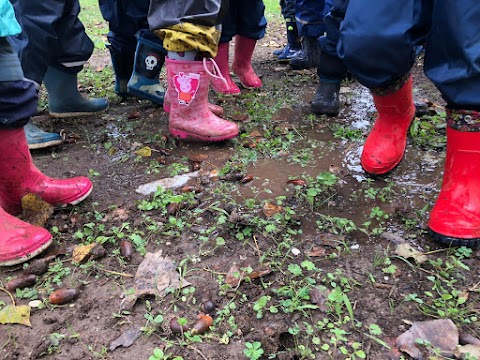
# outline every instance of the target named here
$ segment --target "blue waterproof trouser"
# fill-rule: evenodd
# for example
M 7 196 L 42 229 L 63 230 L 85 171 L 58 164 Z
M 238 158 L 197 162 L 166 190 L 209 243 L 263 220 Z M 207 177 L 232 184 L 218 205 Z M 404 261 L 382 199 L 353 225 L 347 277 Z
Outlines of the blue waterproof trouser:
M 345 19 L 342 24 L 339 48 L 339 55 L 356 78 L 364 85 L 372 89 L 387 88 L 409 72 L 415 61 L 415 46 L 425 44 L 425 52 L 424 71 L 440 91 L 450 107 L 480 110 L 480 2 L 476 0 L 453 1 L 449 0 L 386 0 L 380 1 L 356 0 L 350 2 Z
M 228 10 L 222 23 L 222 31 L 220 43 L 225 43 L 231 41 L 234 36 L 238 35 L 258 40 L 264 37 L 266 29 L 267 23 L 266 19 L 264 15 L 265 7 L 262 0 L 230 0 Z
M 37 111 L 37 93 L 35 84 L 31 81 L 24 79 L 23 74 L 18 56 L 6 38 L 2 37 L 0 39 L 0 128 L 16 128 L 24 126 L 28 121 Z
M 341 81 L 346 76 L 347 70 L 342 60 L 338 57 L 337 48 L 340 36 L 340 25 L 344 18 L 348 6 L 349 0 L 334 0 L 330 12 L 324 17 L 326 30 L 324 35 L 322 35 L 319 39 L 321 51 L 320 58 L 318 62 L 317 73 L 320 79 L 325 81 Z
M 137 41 L 136 34 L 161 46 L 163 45 L 161 39 L 150 31 L 147 19 L 150 4 L 150 0 L 99 0 L 100 9 L 103 17 L 109 24 L 108 40 L 110 44 L 110 51 L 114 54 L 122 55 L 132 60 L 136 49 Z
M 282 15 L 287 22 L 290 18 L 292 22 L 295 18 L 296 6 L 296 0 L 280 0 L 280 4 L 281 10 Z
M 334 0 L 296 0 L 296 12 L 295 17 L 297 24 L 299 36 L 305 36 L 317 38 L 325 33 L 325 27 L 324 16 L 329 12 Z
M 40 84 L 49 66 L 53 66 L 65 72 L 75 74 L 82 70 L 83 65 L 90 57 L 94 48 L 93 43 L 85 32 L 85 28 L 78 18 L 80 8 L 78 0 L 46 0 L 42 1 L 20 0 L 10 0 L 14 7 L 17 18 L 24 32 L 9 39 L 20 57 L 21 64 L 26 77 Z

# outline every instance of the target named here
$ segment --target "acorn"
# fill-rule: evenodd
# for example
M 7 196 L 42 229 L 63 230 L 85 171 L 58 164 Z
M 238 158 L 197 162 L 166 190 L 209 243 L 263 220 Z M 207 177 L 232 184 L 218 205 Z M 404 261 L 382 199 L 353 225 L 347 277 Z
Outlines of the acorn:
M 29 274 L 42 275 L 48 271 L 49 265 L 47 260 L 45 259 L 35 259 L 37 260 L 33 260 L 25 270 L 24 272 L 25 274 Z
M 207 315 L 202 315 L 197 321 L 191 330 L 191 333 L 195 335 L 196 334 L 202 334 L 209 330 L 211 325 L 213 324 L 213 319 L 211 316 Z
M 107 255 L 106 249 L 100 244 L 97 244 L 91 251 L 91 259 L 96 260 L 103 258 Z
M 78 296 L 79 292 L 77 289 L 73 288 L 64 288 L 53 291 L 50 295 L 49 300 L 51 304 L 60 305 L 65 304 L 73 300 Z
M 187 324 L 181 325 L 179 324 L 178 319 L 179 318 L 172 318 L 170 321 L 170 328 L 173 333 L 183 333 L 189 330 L 189 328 Z
M 249 174 L 248 174 L 244 176 L 240 179 L 240 183 L 245 184 L 250 182 L 254 180 L 254 176 Z
M 207 301 L 206 301 L 201 305 L 202 311 L 203 311 L 207 314 L 210 314 L 214 312 L 216 308 L 216 306 L 213 301 L 209 300 Z
M 191 161 L 191 170 L 193 171 L 197 171 L 201 169 L 201 163 L 196 161 Z
M 186 185 L 187 186 L 183 186 L 180 190 L 181 193 L 196 192 L 196 188 L 194 186 L 190 186 Z
M 287 184 L 291 184 L 295 186 L 302 186 L 302 187 L 307 185 L 306 181 L 302 179 L 292 179 L 287 181 Z
M 126 240 L 124 240 L 120 242 L 120 252 L 122 256 L 123 257 L 127 260 L 129 261 L 131 259 L 133 252 L 133 246 L 131 242 Z
M 19 289 L 20 289 L 34 285 L 36 283 L 37 277 L 35 274 L 23 274 L 19 276 L 15 278 L 14 278 L 6 283 L 5 287 L 8 291 L 13 292 L 18 288 Z
M 167 214 L 170 215 L 174 215 L 181 210 L 181 204 L 179 203 L 171 203 L 167 205 Z

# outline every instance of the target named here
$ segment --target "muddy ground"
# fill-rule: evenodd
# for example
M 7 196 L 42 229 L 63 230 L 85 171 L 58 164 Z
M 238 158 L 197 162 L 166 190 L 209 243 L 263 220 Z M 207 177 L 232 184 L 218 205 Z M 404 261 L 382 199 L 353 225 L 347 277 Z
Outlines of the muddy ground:
M 429 212 L 438 192 L 443 169 L 445 128 L 441 123 L 409 138 L 405 159 L 389 176 L 373 179 L 366 176 L 359 164 L 362 143 L 376 114 L 368 91 L 352 80 L 342 85 L 342 111 L 338 117 L 312 116 L 309 105 L 318 82 L 314 70 L 292 71 L 269 55 L 284 38 L 281 30 L 272 29 L 256 48 L 254 66 L 263 77 L 264 87 L 258 91 L 243 90 L 239 98 L 229 98 L 211 94 L 211 101 L 224 107 L 227 118 L 238 122 L 242 132 L 238 139 L 215 144 L 178 141 L 168 136 L 167 113 L 146 101 L 113 99 L 107 113 L 82 119 L 52 119 L 43 111 L 34 120 L 48 130 L 65 132 L 68 142 L 54 149 L 33 152 L 37 167 L 50 176 L 88 175 L 94 183 L 94 191 L 88 199 L 74 208 L 57 209 L 45 225 L 54 235 L 54 246 L 39 258 L 48 258 L 49 270 L 38 277 L 35 284 L 14 294 L 17 306 L 40 299 L 40 308 L 31 308 L 31 326 L 0 325 L 0 358 L 11 360 L 44 357 L 50 359 L 148 359 L 157 350 L 155 359 L 259 359 L 389 359 L 410 358 L 395 349 L 395 339 L 414 322 L 436 318 L 452 318 L 461 332 L 478 338 L 479 252 L 450 249 L 434 244 L 425 230 Z M 162 252 L 190 286 L 139 298 L 133 307 L 125 309 L 123 300 L 131 291 L 135 274 L 146 253 Z M 173 317 L 184 318 L 192 326 L 206 301 L 213 301 L 213 326 L 201 335 L 171 333 L 169 322 Z M 140 185 L 198 169 L 202 172 L 182 187 L 152 195 L 142 195 L 135 191 Z M 416 97 L 430 100 L 430 116 L 442 117 L 442 101 L 437 91 L 423 74 L 420 60 L 413 73 Z M 107 254 L 77 264 L 72 262 L 71 245 L 101 243 Z M 48 295 L 57 288 L 79 288 L 78 298 L 64 305 L 50 305 Z M 138 336 L 131 346 L 110 350 L 112 341 L 131 328 Z M 422 261 L 395 251 L 404 243 L 427 255 Z M 0 281 L 4 284 L 27 266 L 0 270 Z M 120 254 L 120 241 L 127 239 L 135 245 L 130 260 Z M 90 66 L 101 73 L 109 57 L 100 51 Z M 263 349 L 263 353 L 244 354 L 246 344 Z M 11 298 L 0 291 L 0 308 L 11 303 Z M 141 156 L 135 152 L 146 146 L 153 150 L 151 156 Z M 430 123 L 430 118 L 416 118 L 417 129 Z M 111 77 L 101 84 L 106 88 L 113 86 Z M 239 283 L 231 278 L 241 274 L 246 278 Z M 423 346 L 424 351 L 435 353 L 434 347 Z M 181 206 L 168 205 L 181 200 Z

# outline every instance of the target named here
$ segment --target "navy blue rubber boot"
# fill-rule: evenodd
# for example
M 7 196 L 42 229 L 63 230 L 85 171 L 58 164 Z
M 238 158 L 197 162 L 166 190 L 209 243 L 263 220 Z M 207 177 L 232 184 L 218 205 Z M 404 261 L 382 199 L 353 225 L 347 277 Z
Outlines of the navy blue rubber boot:
M 108 100 L 101 98 L 94 98 L 88 99 L 83 97 L 78 90 L 77 83 L 77 74 L 70 74 L 53 67 L 49 67 L 44 77 L 44 81 L 48 94 L 48 103 L 50 116 L 61 118 L 84 116 L 96 114 L 106 111 L 109 106 Z
M 114 89 L 116 94 L 121 97 L 127 97 L 131 95 L 128 94 L 127 87 L 128 82 L 132 74 L 134 65 L 134 53 L 129 54 L 117 53 L 110 44 L 106 45 L 110 52 L 111 59 L 112 65 L 115 75 L 115 87 Z
M 302 49 L 296 53 L 294 57 L 290 60 L 290 67 L 295 70 L 300 70 L 313 68 L 318 66 L 318 60 L 320 56 L 321 50 L 316 38 L 312 37 L 305 36 L 302 40 Z
M 28 147 L 30 150 L 36 149 L 40 149 L 59 145 L 63 143 L 63 139 L 59 134 L 46 132 L 38 127 L 30 120 L 24 127 L 25 134 L 27 139 Z
M 128 93 L 142 99 L 149 100 L 159 105 L 163 105 L 165 94 L 165 89 L 161 84 L 159 78 L 160 73 L 165 60 L 165 56 L 164 49 L 158 44 L 152 41 L 139 36 L 137 40 L 137 45 L 134 64 L 134 71 L 128 83 Z
M 300 39 L 298 35 L 298 29 L 295 21 L 286 21 L 287 35 L 287 45 L 283 50 L 278 56 L 278 60 L 281 62 L 286 62 L 290 61 L 301 48 L 301 43 Z

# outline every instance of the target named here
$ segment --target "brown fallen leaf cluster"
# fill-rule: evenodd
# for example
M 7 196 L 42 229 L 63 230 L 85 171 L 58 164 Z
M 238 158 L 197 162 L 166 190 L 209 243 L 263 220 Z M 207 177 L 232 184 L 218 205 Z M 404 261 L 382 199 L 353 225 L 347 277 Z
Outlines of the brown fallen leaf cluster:
M 229 270 L 225 278 L 225 282 L 232 287 L 237 287 L 242 281 L 247 280 L 252 280 L 266 275 L 270 273 L 272 269 L 268 268 L 260 270 L 254 270 L 250 272 L 240 269 L 235 263 Z

